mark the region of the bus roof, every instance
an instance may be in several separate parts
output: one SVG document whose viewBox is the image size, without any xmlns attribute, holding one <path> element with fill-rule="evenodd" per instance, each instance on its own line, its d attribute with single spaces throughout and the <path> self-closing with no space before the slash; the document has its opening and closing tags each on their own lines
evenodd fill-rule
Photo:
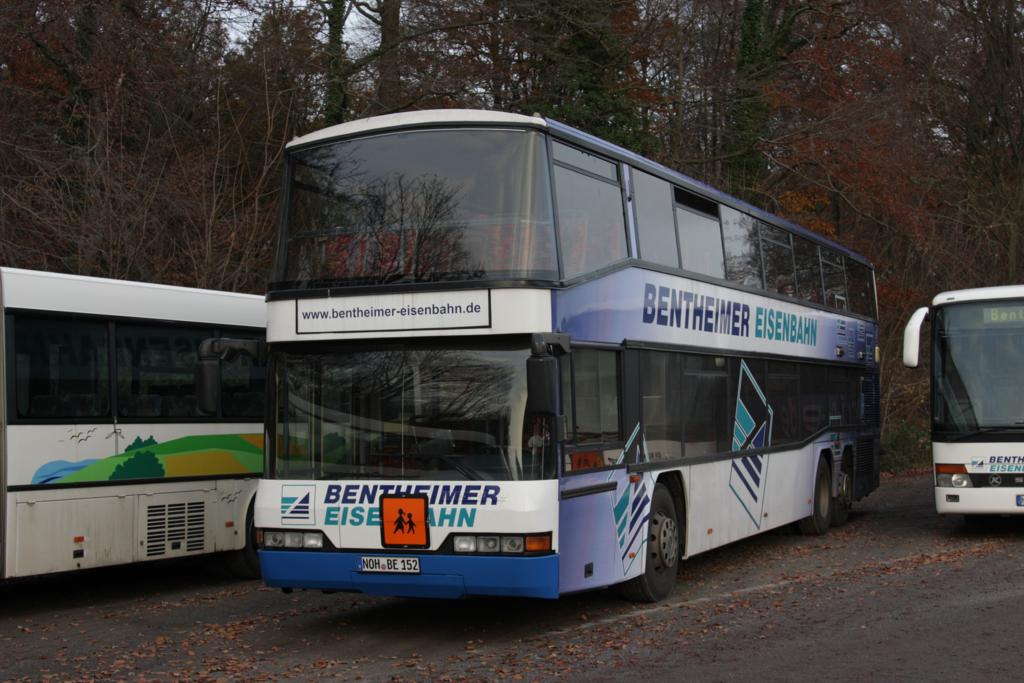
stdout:
<svg viewBox="0 0 1024 683">
<path fill-rule="evenodd" d="M 688 190 L 752 216 L 762 221 L 782 227 L 796 234 L 828 247 L 872 268 L 870 260 L 858 253 L 804 227 L 770 213 L 699 181 L 626 149 L 568 125 L 536 115 L 531 116 L 484 110 L 452 109 L 436 109 L 397 113 L 361 119 L 332 126 L 294 139 L 285 146 L 289 149 L 297 148 L 355 135 L 426 126 L 490 125 L 501 126 L 526 126 L 550 131 L 561 138 L 631 165 L 647 172 L 667 179 Z"/>
<path fill-rule="evenodd" d="M 974 301 L 1005 299 L 1024 299 L 1024 285 L 1009 285 L 1007 286 L 1000 286 L 966 289 L 943 292 L 936 295 L 932 302 L 933 306 Z"/>
<path fill-rule="evenodd" d="M 546 120 L 540 117 L 483 110 L 449 109 L 438 109 L 406 112 L 370 117 L 336 125 L 295 138 L 287 144 L 286 148 L 299 147 L 353 135 L 426 125 L 472 125 L 525 126 L 537 128 L 547 128 Z"/>
<path fill-rule="evenodd" d="M 263 297 L 237 293 L 10 268 L 0 268 L 0 301 L 4 309 L 16 309 L 182 322 L 192 322 L 227 326 L 266 328 L 266 307 Z"/>
</svg>

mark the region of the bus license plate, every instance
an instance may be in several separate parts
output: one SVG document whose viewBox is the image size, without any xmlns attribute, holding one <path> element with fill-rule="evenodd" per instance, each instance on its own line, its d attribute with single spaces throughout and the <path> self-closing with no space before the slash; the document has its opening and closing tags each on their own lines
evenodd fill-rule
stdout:
<svg viewBox="0 0 1024 683">
<path fill-rule="evenodd" d="M 1016 505 L 1019 507 L 1024 507 L 1024 495 L 1017 495 L 1016 498 Z"/>
<path fill-rule="evenodd" d="M 360 561 L 360 571 L 365 572 L 420 574 L 420 565 L 419 558 L 415 557 L 395 557 L 363 556 Z"/>
</svg>

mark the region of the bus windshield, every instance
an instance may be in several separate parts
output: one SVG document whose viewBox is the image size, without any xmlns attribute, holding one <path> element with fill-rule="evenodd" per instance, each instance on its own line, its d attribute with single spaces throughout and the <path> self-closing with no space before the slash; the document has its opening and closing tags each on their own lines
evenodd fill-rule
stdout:
<svg viewBox="0 0 1024 683">
<path fill-rule="evenodd" d="M 1018 302 L 982 302 L 946 306 L 937 310 L 935 319 L 936 343 L 933 367 L 935 392 L 934 427 L 936 431 L 954 435 L 998 428 L 1017 430 L 1024 428 L 1024 401 L 1020 390 L 1024 383 L 1024 303 Z"/>
<path fill-rule="evenodd" d="M 554 477 L 555 463 L 551 441 L 539 420 L 525 420 L 527 348 L 393 348 L 368 350 L 277 353 L 274 358 L 277 385 L 274 477 L 286 479 L 304 478 L 329 479 L 532 480 Z"/>
<path fill-rule="evenodd" d="M 448 129 L 392 133 L 336 142 L 297 152 L 291 156 L 288 210 L 274 288 L 303 288 L 419 282 L 515 279 L 551 281 L 558 279 L 550 183 L 543 135 L 528 130 Z"/>
</svg>

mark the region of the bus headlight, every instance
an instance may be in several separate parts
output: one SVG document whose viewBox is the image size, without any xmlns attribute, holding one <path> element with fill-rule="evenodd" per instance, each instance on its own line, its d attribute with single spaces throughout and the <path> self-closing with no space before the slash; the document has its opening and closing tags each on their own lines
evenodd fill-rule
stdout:
<svg viewBox="0 0 1024 683">
<path fill-rule="evenodd" d="M 281 531 L 270 530 L 263 532 L 263 542 L 265 547 L 272 548 L 285 547 L 285 532 Z"/>
<path fill-rule="evenodd" d="M 501 536 L 501 553 L 522 553 L 524 549 L 524 545 L 523 538 L 519 536 Z"/>
<path fill-rule="evenodd" d="M 489 553 L 499 552 L 500 546 L 499 536 L 477 536 L 477 548 L 478 552 Z"/>
<path fill-rule="evenodd" d="M 467 553 L 470 552 L 475 552 L 477 548 L 476 543 L 476 536 L 457 536 L 454 540 L 454 548 L 455 552 Z"/>
<path fill-rule="evenodd" d="M 262 539 L 261 546 L 267 548 L 309 549 L 318 550 L 325 548 L 323 534 L 318 531 L 307 532 L 275 530 L 261 530 L 257 536 Z"/>
<path fill-rule="evenodd" d="M 953 488 L 961 488 L 972 487 L 972 483 L 969 474 L 958 473 L 958 474 L 951 474 L 951 483 Z"/>
</svg>

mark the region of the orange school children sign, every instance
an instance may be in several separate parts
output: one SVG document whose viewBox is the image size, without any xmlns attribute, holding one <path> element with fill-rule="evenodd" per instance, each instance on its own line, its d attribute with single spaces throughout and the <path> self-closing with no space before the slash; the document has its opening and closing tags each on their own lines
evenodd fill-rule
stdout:
<svg viewBox="0 0 1024 683">
<path fill-rule="evenodd" d="M 386 547 L 403 548 L 429 548 L 428 511 L 428 499 L 426 495 L 386 495 L 381 497 L 380 512 L 382 545 Z"/>
</svg>

